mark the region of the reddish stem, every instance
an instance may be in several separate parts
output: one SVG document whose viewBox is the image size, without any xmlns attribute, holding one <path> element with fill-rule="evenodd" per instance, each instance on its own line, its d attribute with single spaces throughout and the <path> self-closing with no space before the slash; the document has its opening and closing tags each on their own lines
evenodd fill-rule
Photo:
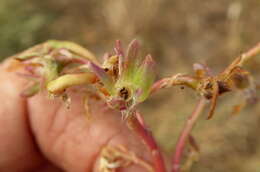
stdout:
<svg viewBox="0 0 260 172">
<path fill-rule="evenodd" d="M 177 143 L 174 156 L 173 159 L 173 167 L 172 172 L 179 172 L 180 170 L 180 164 L 183 152 L 187 141 L 190 135 L 192 129 L 202 111 L 206 103 L 206 99 L 205 98 L 201 98 L 191 115 L 186 122 L 185 127 L 184 125 L 183 131 L 182 131 Z"/>
<path fill-rule="evenodd" d="M 147 128 L 145 125 L 144 121 L 140 114 L 137 112 L 134 113 L 136 114 L 129 118 L 128 124 L 130 128 L 134 130 L 143 140 L 146 145 L 149 149 L 152 155 L 153 161 L 155 167 L 155 171 L 158 172 L 166 172 L 166 168 L 164 162 L 164 160 L 161 153 L 159 148 L 155 140 L 152 135 L 152 134 Z"/>
<path fill-rule="evenodd" d="M 155 82 L 152 87 L 151 89 L 151 93 L 153 94 L 159 91 L 160 89 L 165 88 L 169 88 L 173 86 L 181 85 L 189 87 L 196 90 L 199 82 L 198 83 L 198 78 L 191 76 L 187 75 L 177 74 L 178 75 L 174 75 L 171 77 L 164 78 Z"/>
</svg>

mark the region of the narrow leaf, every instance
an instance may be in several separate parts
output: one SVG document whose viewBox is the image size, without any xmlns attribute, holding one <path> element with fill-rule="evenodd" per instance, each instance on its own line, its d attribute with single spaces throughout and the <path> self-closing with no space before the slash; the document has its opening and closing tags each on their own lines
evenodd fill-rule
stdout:
<svg viewBox="0 0 260 172">
<path fill-rule="evenodd" d="M 123 71 L 123 67 L 124 53 L 121 42 L 120 40 L 117 40 L 115 46 L 114 51 L 115 49 L 115 52 L 118 57 L 118 73 L 120 77 Z"/>
<path fill-rule="evenodd" d="M 96 58 L 95 57 L 91 52 L 79 45 L 75 43 L 67 41 L 50 40 L 45 43 L 47 46 L 51 46 L 53 48 L 59 48 L 57 49 L 63 48 L 67 49 L 78 55 L 80 55 L 80 56 L 93 61 L 96 62 L 97 62 Z"/>
<path fill-rule="evenodd" d="M 128 48 L 127 53 L 124 64 L 123 68 L 124 68 L 123 70 L 126 76 L 131 77 L 132 73 L 133 75 L 134 69 L 135 71 L 138 67 L 140 62 L 140 59 L 138 59 L 138 55 L 139 45 L 138 41 L 134 39 L 129 45 Z"/>
<path fill-rule="evenodd" d="M 106 73 L 104 69 L 103 69 L 97 65 L 91 62 L 90 61 L 88 68 L 89 66 L 90 71 L 97 75 L 97 76 L 101 81 L 103 83 L 105 88 L 107 89 L 110 94 L 113 94 L 113 81 L 111 77 Z"/>
<path fill-rule="evenodd" d="M 154 72 L 155 63 L 151 55 L 147 55 L 145 58 L 145 59 L 137 72 L 138 73 L 135 73 L 134 81 L 132 81 L 136 84 L 137 88 L 140 88 L 142 92 L 139 98 L 140 103 L 141 102 L 145 100 L 149 94 L 151 90 L 151 87 L 154 81 L 155 77 L 155 70 Z"/>
<path fill-rule="evenodd" d="M 51 93 L 55 94 L 59 94 L 63 92 L 64 92 L 65 89 L 70 87 L 73 86 L 85 84 L 90 84 L 94 82 L 96 77 L 93 74 L 89 73 L 83 73 L 79 74 L 68 74 L 61 76 L 58 78 L 54 80 L 49 82 L 47 86 L 47 90 Z"/>
</svg>

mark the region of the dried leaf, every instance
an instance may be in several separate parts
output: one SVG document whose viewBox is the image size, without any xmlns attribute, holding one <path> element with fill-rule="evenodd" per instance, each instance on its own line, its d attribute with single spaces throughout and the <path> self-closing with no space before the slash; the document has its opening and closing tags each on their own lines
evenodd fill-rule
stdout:
<svg viewBox="0 0 260 172">
<path fill-rule="evenodd" d="M 211 100 L 211 104 L 209 112 L 207 119 L 211 119 L 214 113 L 216 106 L 217 103 L 217 99 L 219 95 L 219 87 L 217 82 L 215 80 L 214 82 L 213 80 L 212 85 L 213 90 L 212 88 L 212 95 L 213 93 Z"/>
</svg>

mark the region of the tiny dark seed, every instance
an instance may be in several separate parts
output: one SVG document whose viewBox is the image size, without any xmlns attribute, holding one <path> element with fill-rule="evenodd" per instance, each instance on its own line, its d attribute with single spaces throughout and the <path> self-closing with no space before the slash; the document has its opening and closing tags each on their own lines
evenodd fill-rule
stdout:
<svg viewBox="0 0 260 172">
<path fill-rule="evenodd" d="M 217 81 L 219 89 L 219 94 L 220 94 L 230 91 L 230 89 L 228 85 L 226 85 L 228 84 L 222 81 Z"/>
<path fill-rule="evenodd" d="M 129 91 L 124 87 L 121 89 L 120 89 L 119 93 L 120 97 L 121 97 L 125 100 L 127 100 L 129 97 Z"/>
<path fill-rule="evenodd" d="M 113 67 L 113 75 L 116 76 L 118 75 L 118 68 L 117 67 Z"/>
<path fill-rule="evenodd" d="M 207 83 L 206 87 L 204 88 L 207 89 L 211 89 L 212 88 L 212 84 L 211 83 Z"/>
</svg>

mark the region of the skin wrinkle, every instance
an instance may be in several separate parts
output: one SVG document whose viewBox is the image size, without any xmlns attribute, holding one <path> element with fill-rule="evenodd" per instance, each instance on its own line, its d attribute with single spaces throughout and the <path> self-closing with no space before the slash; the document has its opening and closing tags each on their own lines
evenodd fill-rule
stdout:
<svg viewBox="0 0 260 172">
<path fill-rule="evenodd" d="M 50 126 L 48 128 L 48 132 L 53 132 L 54 128 L 54 127 L 56 123 L 59 118 L 60 115 L 65 115 L 60 113 L 59 112 L 62 106 L 61 104 L 59 105 L 58 106 L 54 112 L 55 116 L 54 114 L 52 118 L 51 119 Z M 55 138 L 51 144 L 50 144 L 52 148 L 52 149 L 56 149 L 55 148 L 58 143 L 56 142 L 62 137 L 65 132 L 67 128 L 67 126 L 68 120 L 64 125 L 63 123 L 63 127 L 59 127 L 61 128 L 60 132 L 59 130 L 55 136 L 54 136 Z M 59 156 L 64 157 L 64 153 L 65 153 L 64 149 L 60 151 L 61 155 Z M 50 147 L 49 149 L 51 149 Z"/>
<path fill-rule="evenodd" d="M 38 142 L 35 135 L 34 131 L 32 130 L 31 119 L 29 113 L 28 103 L 28 99 L 24 99 L 24 107 L 25 111 L 26 125 L 28 128 L 28 132 L 32 140 L 34 148 L 35 148 L 38 153 L 42 156 L 43 154 L 41 149 L 40 148 L 39 146 L 38 148 Z"/>
<path fill-rule="evenodd" d="M 66 152 L 70 149 L 68 145 L 70 144 L 75 145 L 79 145 L 80 143 L 78 140 L 77 142 L 74 136 L 73 139 L 68 140 L 69 137 L 67 136 L 70 128 L 70 126 L 74 124 L 74 121 L 72 120 L 66 120 L 66 122 L 62 128 L 63 128 L 59 133 L 58 135 L 53 142 L 52 147 L 52 148 L 55 152 L 55 149 L 60 147 L 61 149 L 61 155 L 58 156 L 65 157 L 71 156 Z M 85 129 L 87 128 L 81 127 Z M 74 117 L 76 118 L 78 117 Z M 73 119 L 75 120 L 77 119 Z"/>
<path fill-rule="evenodd" d="M 47 131 L 47 132 L 51 132 L 53 129 L 53 127 L 57 117 L 57 115 L 53 115 L 51 119 L 50 118 L 50 123 L 48 127 L 46 128 L 48 128 Z M 58 112 L 61 107 L 61 105 L 59 105 L 55 108 L 54 113 L 55 114 L 59 113 Z"/>
<path fill-rule="evenodd" d="M 61 106 L 61 104 L 55 104 L 54 109 L 53 109 L 47 113 L 53 114 L 54 115 L 42 114 L 43 115 L 48 115 L 50 119 L 46 119 L 42 122 L 44 123 L 48 122 L 50 124 L 47 124 L 45 128 L 41 127 L 42 131 L 40 130 L 39 130 L 38 126 L 36 126 L 34 125 L 35 121 L 35 115 L 38 115 L 36 114 L 32 114 L 32 112 L 30 112 L 30 115 L 32 119 L 33 123 L 31 124 L 33 129 L 38 137 L 38 138 L 37 139 L 39 144 L 38 144 L 44 155 L 48 157 L 48 159 L 52 161 L 53 162 L 55 162 L 56 161 L 53 161 L 52 155 L 49 156 L 49 155 L 52 151 L 53 152 L 52 148 L 54 147 L 56 139 L 52 139 L 53 137 L 57 137 L 57 135 L 53 136 L 54 133 L 56 133 L 51 130 L 53 130 L 53 126 L 55 122 L 56 120 L 57 122 L 58 112 Z M 48 133 L 48 140 L 52 141 L 53 142 L 45 143 L 43 142 L 43 138 L 39 137 L 39 136 L 43 134 L 44 133 Z M 32 100 L 29 101 L 29 105 L 31 108 L 31 101 L 34 101 Z M 65 151 L 61 151 L 60 153 L 61 157 L 62 155 L 64 152 Z M 41 96 L 45 96 L 47 95 L 43 95 Z M 63 128 L 62 126 L 62 130 L 64 130 Z M 61 134 L 64 132 L 60 132 Z M 48 152 L 50 152 L 49 153 L 45 153 Z M 49 100 L 52 101 L 54 100 Z M 54 163 L 56 164 L 58 163 Z"/>
<path fill-rule="evenodd" d="M 59 111 L 64 110 L 64 106 L 65 106 L 63 102 L 62 102 L 58 104 L 53 113 L 52 117 L 51 117 L 49 126 L 47 132 L 50 132 L 57 131 L 60 127 L 61 129 L 55 137 L 58 139 L 62 133 L 66 133 L 66 129 L 68 128 L 69 121 L 71 123 L 74 123 L 71 121 L 80 116 L 76 115 L 70 114 L 65 114 L 62 112 Z M 66 122 L 57 128 L 56 126 L 59 125 L 61 120 L 59 119 L 61 119 Z M 59 101 L 60 102 L 59 98 L 55 98 L 54 102 L 55 101 Z M 72 119 L 66 119 L 70 117 L 72 117 L 70 116 L 75 117 Z M 67 109 L 69 113 L 70 106 L 68 110 L 66 107 L 66 111 Z"/>
<path fill-rule="evenodd" d="M 52 116 L 51 121 L 47 131 L 48 133 L 52 133 L 54 129 L 54 126 L 57 121 L 57 119 L 58 119 L 60 115 L 60 113 L 59 112 L 62 106 L 60 103 L 56 109 L 55 109 L 53 117 Z M 59 127 L 61 128 L 61 131 L 58 131 L 56 135 L 54 136 L 55 138 L 52 143 L 48 144 L 51 146 L 48 149 L 50 150 L 55 150 L 55 148 L 57 145 L 58 144 L 57 141 L 59 141 L 61 137 L 62 137 L 65 132 L 67 127 L 66 128 L 66 124 L 64 124 L 63 127 Z M 65 151 L 64 152 L 65 146 L 60 152 L 60 156 L 63 157 L 64 157 Z M 61 115 L 65 115 L 63 114 L 61 114 Z M 52 152 L 54 151 L 50 151 Z"/>
<path fill-rule="evenodd" d="M 69 154 L 65 151 L 70 149 L 68 147 L 66 150 L 67 145 L 69 145 L 69 143 L 73 145 L 80 145 L 81 140 L 77 141 L 76 134 L 73 138 L 73 139 L 68 140 L 69 137 L 66 135 L 69 135 L 70 128 L 72 128 L 73 129 L 73 125 L 78 122 L 75 120 L 81 120 L 82 115 L 76 115 L 77 114 L 82 114 L 79 112 L 80 113 L 72 112 L 76 114 L 75 115 L 73 114 L 70 113 L 70 109 L 68 109 L 61 105 L 58 110 L 55 116 L 58 116 L 53 120 L 57 120 L 52 123 L 58 125 L 60 124 L 60 127 L 58 128 L 62 128 L 59 132 L 58 136 L 56 136 L 54 143 L 51 145 L 54 145 L 53 148 L 55 151 L 55 147 L 59 147 L 59 145 L 63 145 L 63 148 L 61 152 L 63 152 L 63 157 L 67 157 L 65 156 Z M 87 131 L 88 127 L 79 125 L 82 131 Z M 64 111 L 68 111 L 68 114 L 64 114 Z M 77 132 L 75 133 L 82 133 L 81 131 Z M 61 120 L 59 119 L 62 119 L 62 123 L 61 125 Z M 55 126 L 51 127 L 54 128 L 54 127 Z M 71 108 L 73 108 L 72 106 Z M 74 129 L 75 130 L 75 127 Z"/>
<path fill-rule="evenodd" d="M 111 136 L 107 137 L 100 146 L 97 147 L 99 148 L 96 153 L 92 155 L 91 161 L 87 163 L 89 163 L 92 165 L 88 168 L 86 168 L 86 171 L 89 171 L 91 168 L 93 172 L 93 168 L 96 161 L 98 160 L 97 157 L 99 157 L 100 153 L 102 149 L 103 148 L 108 145 L 109 145 L 109 144 L 111 141 L 112 140 L 122 133 L 122 130 L 117 130 L 119 131 L 114 131 L 113 135 L 112 133 Z M 90 132 L 92 131 L 95 130 L 95 126 L 91 125 L 89 129 L 91 130 L 89 130 Z M 83 128 L 80 130 L 84 130 Z M 91 128 L 94 129 L 92 130 L 91 129 Z"/>
<path fill-rule="evenodd" d="M 43 156 L 43 154 L 40 148 L 40 147 L 36 146 L 38 145 L 37 140 L 35 136 L 35 134 L 33 130 L 32 131 L 31 123 L 31 119 L 29 114 L 28 105 L 28 99 L 24 99 L 24 103 L 23 101 L 25 111 L 26 125 L 28 129 L 28 132 L 32 140 L 34 148 L 39 155 L 39 156 L 41 159 L 42 163 L 36 167 L 34 170 L 33 168 L 32 172 L 36 170 L 35 169 L 43 169 L 42 172 L 44 172 L 45 167 L 46 168 L 50 170 L 47 171 L 51 172 L 51 170 L 54 172 L 56 172 L 56 167 L 55 167 L 51 165 L 50 166 L 48 162 Z M 54 170 L 52 170 L 53 168 Z"/>
</svg>

